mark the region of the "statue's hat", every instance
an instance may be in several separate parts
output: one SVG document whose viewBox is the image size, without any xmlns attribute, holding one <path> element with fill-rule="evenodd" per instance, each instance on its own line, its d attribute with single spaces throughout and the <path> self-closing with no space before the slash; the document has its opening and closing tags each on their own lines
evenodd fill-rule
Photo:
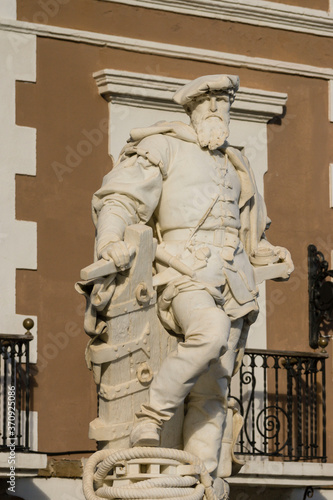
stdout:
<svg viewBox="0 0 333 500">
<path fill-rule="evenodd" d="M 239 88 L 239 77 L 235 75 L 206 75 L 198 78 L 188 83 L 182 87 L 174 94 L 173 99 L 177 104 L 185 105 L 200 95 L 205 94 L 209 94 L 210 92 L 219 93 L 217 92 L 225 93 L 229 93 L 232 97 Z"/>
</svg>

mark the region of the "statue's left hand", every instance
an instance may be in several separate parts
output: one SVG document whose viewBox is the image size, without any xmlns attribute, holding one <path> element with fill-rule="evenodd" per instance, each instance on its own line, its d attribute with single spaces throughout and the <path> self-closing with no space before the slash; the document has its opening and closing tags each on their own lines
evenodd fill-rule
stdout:
<svg viewBox="0 0 333 500">
<path fill-rule="evenodd" d="M 274 246 L 276 247 L 273 247 L 274 252 L 279 258 L 281 262 L 285 262 L 288 266 L 287 274 L 290 276 L 294 269 L 294 265 L 290 253 L 286 248 L 278 246 Z"/>
</svg>

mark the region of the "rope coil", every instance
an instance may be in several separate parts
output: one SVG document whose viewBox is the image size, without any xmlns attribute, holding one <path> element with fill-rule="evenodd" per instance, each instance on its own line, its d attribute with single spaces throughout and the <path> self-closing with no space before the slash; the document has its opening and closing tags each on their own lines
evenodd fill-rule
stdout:
<svg viewBox="0 0 333 500">
<path fill-rule="evenodd" d="M 112 450 L 102 450 L 95 453 L 89 458 L 84 468 L 83 479 L 83 489 L 86 500 L 116 499 L 135 500 L 153 500 L 171 498 L 175 500 L 201 500 L 204 496 L 208 500 L 217 500 L 212 484 L 212 479 L 202 462 L 195 456 L 185 451 L 166 448 L 138 447 L 130 449 L 116 451 Z M 161 475 L 157 478 L 146 479 L 123 487 L 119 485 L 115 487 L 105 485 L 104 481 L 114 465 L 123 460 L 146 459 L 172 459 L 184 464 L 193 465 L 198 472 L 199 478 L 192 476 Z"/>
</svg>

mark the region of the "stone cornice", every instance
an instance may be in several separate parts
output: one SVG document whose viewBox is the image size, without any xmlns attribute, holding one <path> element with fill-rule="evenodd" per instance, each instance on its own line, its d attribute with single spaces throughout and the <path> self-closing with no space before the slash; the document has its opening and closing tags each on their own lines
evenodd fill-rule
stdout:
<svg viewBox="0 0 333 500">
<path fill-rule="evenodd" d="M 262 460 L 255 460 L 251 457 L 242 468 L 240 472 L 235 476 L 228 478 L 229 484 L 236 484 L 256 486 L 265 484 L 268 487 L 276 486 L 283 487 L 289 487 L 297 488 L 311 486 L 315 488 L 330 488 L 332 484 L 333 467 L 333 463 L 315 463 L 293 462 L 273 462 L 266 459 L 266 457 Z"/>
<path fill-rule="evenodd" d="M 130 5 L 138 7 L 143 7 L 179 13 L 243 23 L 272 28 L 281 29 L 329 37 L 333 37 L 333 17 L 326 11 L 298 7 L 262 0 L 98 0 Z"/>
<path fill-rule="evenodd" d="M 98 72 L 93 75 L 95 79 L 100 93 L 107 101 L 119 104 L 123 104 L 158 109 L 163 109 L 171 111 L 181 111 L 182 107 L 173 102 L 172 97 L 176 90 L 189 81 L 174 78 L 106 69 Z M 231 109 L 231 116 L 233 119 L 267 123 L 270 119 L 283 113 L 283 108 L 287 101 L 287 94 L 254 89 L 242 88 L 237 92 L 236 99 Z"/>
<path fill-rule="evenodd" d="M 15 44 L 21 43 L 24 45 L 24 35 L 28 34 L 32 34 L 43 37 L 83 43 L 140 53 L 187 60 L 193 60 L 214 63 L 228 66 L 236 68 L 240 67 L 262 71 L 288 74 L 323 79 L 328 80 L 333 79 L 333 69 L 329 67 L 324 68 L 291 62 L 247 56 L 204 49 L 129 38 L 72 29 L 13 20 L 0 20 L 0 31 L 5 31 L 22 34 L 22 41 L 17 38 L 12 42 Z"/>
</svg>

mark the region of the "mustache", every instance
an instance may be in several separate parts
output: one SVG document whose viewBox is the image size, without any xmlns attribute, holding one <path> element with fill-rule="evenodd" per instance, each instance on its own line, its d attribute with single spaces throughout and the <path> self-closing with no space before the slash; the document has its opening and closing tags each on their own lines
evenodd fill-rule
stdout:
<svg viewBox="0 0 333 500">
<path fill-rule="evenodd" d="M 223 123 L 225 123 L 225 122 L 222 116 L 214 114 L 207 114 L 205 115 L 204 115 L 201 121 L 203 121 L 207 120 L 211 118 L 214 118 L 219 120 Z"/>
</svg>

